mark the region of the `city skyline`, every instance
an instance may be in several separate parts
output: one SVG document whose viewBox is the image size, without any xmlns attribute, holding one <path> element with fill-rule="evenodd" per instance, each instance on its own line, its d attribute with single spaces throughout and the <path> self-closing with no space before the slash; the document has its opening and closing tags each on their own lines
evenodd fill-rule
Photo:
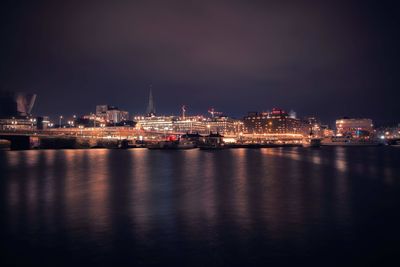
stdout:
<svg viewBox="0 0 400 267">
<path fill-rule="evenodd" d="M 335 122 L 339 119 L 346 118 L 350 118 L 349 116 L 338 116 L 330 121 L 325 121 L 318 116 L 318 112 L 316 111 L 312 114 L 299 114 L 293 109 L 287 109 L 282 107 L 274 106 L 269 108 L 265 108 L 260 110 L 250 109 L 242 115 L 236 116 L 230 115 L 236 112 L 222 111 L 217 111 L 214 106 L 207 109 L 203 109 L 196 113 L 190 110 L 190 106 L 186 104 L 181 105 L 176 111 L 161 113 L 156 112 L 157 106 L 154 100 L 152 83 L 150 84 L 148 90 L 147 105 L 144 111 L 143 110 L 136 113 L 129 111 L 129 108 L 122 107 L 113 103 L 98 103 L 92 108 L 88 107 L 87 112 L 79 113 L 71 111 L 63 114 L 52 113 L 46 114 L 36 114 L 32 111 L 32 116 L 44 116 L 48 117 L 54 121 L 59 120 L 60 116 L 64 119 L 82 117 L 97 113 L 96 109 L 100 106 L 109 106 L 115 109 L 125 111 L 126 109 L 129 114 L 129 120 L 135 120 L 135 117 L 148 116 L 169 116 L 182 117 L 182 107 L 185 106 L 185 112 L 187 116 L 196 116 L 213 117 L 211 111 L 223 116 L 230 117 L 235 119 L 242 120 L 251 113 L 268 113 L 272 110 L 276 109 L 280 109 L 288 113 L 294 113 L 297 118 L 302 119 L 307 119 L 313 117 L 319 120 L 330 127 L 334 128 Z M 400 124 L 399 121 L 393 121 L 389 123 L 381 123 L 385 120 L 374 120 L 374 126 L 380 127 L 387 126 L 395 126 Z M 353 118 L 363 119 L 368 117 L 358 116 L 354 116 Z M 33 105 L 33 110 L 35 110 L 35 105 Z M 14 92 L 19 94 L 22 92 Z M 21 93 L 25 94 L 28 92 L 23 92 Z M 148 113 L 150 109 L 152 112 Z"/>
</svg>

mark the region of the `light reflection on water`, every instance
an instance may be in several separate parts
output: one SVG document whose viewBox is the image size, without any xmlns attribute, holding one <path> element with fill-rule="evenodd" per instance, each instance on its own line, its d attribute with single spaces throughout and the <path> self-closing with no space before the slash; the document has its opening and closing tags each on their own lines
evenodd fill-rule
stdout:
<svg viewBox="0 0 400 267">
<path fill-rule="evenodd" d="M 120 246 L 121 240 L 138 251 L 156 246 L 177 248 L 181 246 L 196 247 L 199 241 L 206 251 L 236 244 L 240 249 L 245 250 L 252 246 L 250 240 L 257 239 L 261 248 L 269 243 L 290 241 L 294 247 L 309 247 L 308 237 L 318 231 L 336 231 L 355 227 L 359 203 L 354 199 L 360 190 L 373 190 L 387 186 L 398 187 L 399 183 L 396 161 L 391 159 L 400 155 L 392 150 L 366 150 L 362 152 L 341 148 L 317 149 L 290 148 L 286 149 L 234 150 L 207 152 L 197 150 L 179 151 L 149 151 L 145 149 L 125 150 L 76 150 L 10 151 L 1 154 L 2 190 L 2 203 L 4 214 L 3 230 L 18 238 L 20 233 L 29 233 L 34 245 L 47 245 L 63 241 L 62 245 L 83 247 L 95 244 L 100 247 L 98 251 L 112 251 Z M 377 162 L 379 158 L 378 153 L 387 160 Z"/>
<path fill-rule="evenodd" d="M 82 196 L 75 201 L 82 201 L 81 203 L 71 203 L 72 206 L 82 206 L 85 208 L 76 212 L 87 212 L 87 218 L 83 218 L 84 221 L 90 222 L 89 229 L 94 233 L 101 234 L 108 230 L 110 226 L 109 205 L 110 184 L 109 180 L 113 178 L 110 174 L 109 169 L 109 164 L 108 160 L 109 154 L 109 150 L 104 149 L 96 151 L 96 153 L 88 153 L 88 169 L 79 169 L 81 174 L 77 178 L 84 179 L 81 182 L 82 192 L 78 193 Z M 82 203 L 87 203 L 87 205 L 82 205 Z"/>
<path fill-rule="evenodd" d="M 131 199 L 132 203 L 131 209 L 132 217 L 135 222 L 135 231 L 136 235 L 142 239 L 145 239 L 150 229 L 150 217 L 147 211 L 150 209 L 150 184 L 151 182 L 149 178 L 150 175 L 148 166 L 149 166 L 148 158 L 149 154 L 145 150 L 142 149 L 138 150 L 133 150 L 130 154 L 131 158 L 128 164 L 133 167 L 132 178 L 132 183 L 131 187 L 132 195 Z"/>
<path fill-rule="evenodd" d="M 237 150 L 232 150 L 231 156 L 233 161 L 232 164 L 235 167 L 232 173 L 231 181 L 233 189 L 232 196 L 232 201 L 233 205 L 232 207 L 235 211 L 236 216 L 234 218 L 237 222 L 240 225 L 244 228 L 249 226 L 251 218 L 249 215 L 250 209 L 249 205 L 248 188 L 248 179 L 252 179 L 251 175 L 248 175 L 247 164 L 247 154 L 248 150 L 244 149 L 239 149 Z"/>
<path fill-rule="evenodd" d="M 217 193 L 216 182 L 215 165 L 214 167 L 215 160 L 213 157 L 213 153 L 209 155 L 201 155 L 202 160 L 202 164 L 199 164 L 198 173 L 202 173 L 203 179 L 201 189 L 201 198 L 203 202 L 202 207 L 204 210 L 204 214 L 203 218 L 208 227 L 212 227 L 215 225 L 217 217 L 217 197 L 218 199 Z"/>
</svg>

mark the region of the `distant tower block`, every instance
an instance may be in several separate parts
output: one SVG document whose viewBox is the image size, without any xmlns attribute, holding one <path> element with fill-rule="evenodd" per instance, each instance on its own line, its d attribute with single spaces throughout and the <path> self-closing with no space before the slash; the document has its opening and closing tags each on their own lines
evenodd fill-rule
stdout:
<svg viewBox="0 0 400 267">
<path fill-rule="evenodd" d="M 156 112 L 153 98 L 152 89 L 152 85 L 150 85 L 149 96 L 148 104 L 146 114 L 147 112 L 147 116 L 151 117 L 156 115 Z"/>
<path fill-rule="evenodd" d="M 293 119 L 296 119 L 297 117 L 297 115 L 295 111 L 293 110 L 292 109 L 289 113 L 289 117 Z"/>
</svg>

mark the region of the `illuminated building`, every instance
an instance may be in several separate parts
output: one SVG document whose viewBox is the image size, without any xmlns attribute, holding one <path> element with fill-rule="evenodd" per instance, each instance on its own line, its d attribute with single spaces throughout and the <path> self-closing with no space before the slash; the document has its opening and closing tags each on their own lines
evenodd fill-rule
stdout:
<svg viewBox="0 0 400 267">
<path fill-rule="evenodd" d="M 275 108 L 270 112 L 260 112 L 262 113 L 255 112 L 251 112 L 243 119 L 244 125 L 244 129 L 245 133 L 263 134 L 266 133 L 278 134 L 295 133 L 304 133 L 304 123 L 300 120 L 296 118 L 290 116 L 285 111 L 280 109 Z"/>
<path fill-rule="evenodd" d="M 114 109 L 116 108 L 108 105 L 97 105 L 96 107 L 96 111 L 95 115 L 100 118 L 103 118 L 105 120 L 107 116 L 107 111 L 110 109 Z"/>
<path fill-rule="evenodd" d="M 116 109 L 112 109 L 114 110 L 108 110 L 107 113 L 107 122 L 114 123 L 120 123 L 118 122 L 129 120 L 129 114 L 127 111 L 123 111 Z"/>
<path fill-rule="evenodd" d="M 25 117 L 27 118 L 18 118 L 12 117 L 14 118 L 0 119 L 0 130 L 11 131 L 28 131 L 35 130 L 36 128 L 36 122 L 37 122 L 35 118 Z"/>
<path fill-rule="evenodd" d="M 329 137 L 334 135 L 334 131 L 330 129 L 329 129 L 328 125 L 322 125 L 320 121 L 315 117 L 309 117 L 303 120 L 304 135 L 305 134 L 307 135 L 310 134 L 314 137 L 319 138 L 325 137 Z"/>
<path fill-rule="evenodd" d="M 207 134 L 211 132 L 218 132 L 225 135 L 236 134 L 243 130 L 242 129 L 243 123 L 237 120 L 232 119 L 228 117 L 220 117 L 208 118 L 201 116 L 187 116 L 183 117 L 173 116 L 154 116 L 150 117 L 137 117 L 133 118 L 137 121 L 137 128 L 149 131 L 168 131 L 182 133 L 196 133 Z"/>
<path fill-rule="evenodd" d="M 362 119 L 346 118 L 342 118 L 344 119 L 340 119 L 336 120 L 336 134 L 339 136 L 363 137 L 365 137 L 369 136 L 373 134 L 373 123 L 371 119 L 361 118 Z"/>
<path fill-rule="evenodd" d="M 95 118 L 91 115 L 85 117 L 89 117 L 89 119 L 94 120 L 101 122 L 116 123 L 120 123 L 121 121 L 125 121 L 129 120 L 129 113 L 126 111 L 119 110 L 118 107 L 107 105 L 98 105 L 97 104 L 96 109 Z"/>
<path fill-rule="evenodd" d="M 223 135 L 234 135 L 238 133 L 243 132 L 243 122 L 224 116 L 218 116 L 220 117 L 215 117 L 208 119 L 207 120 L 207 127 L 211 133 L 212 132 L 220 133 Z"/>
<path fill-rule="evenodd" d="M 136 117 L 135 120 L 137 120 L 137 128 L 149 131 L 160 131 L 183 132 L 181 133 L 190 132 L 188 133 L 196 132 L 203 133 L 207 131 L 206 123 L 205 125 L 204 120 L 206 119 L 200 116 L 185 117 L 185 119 L 175 116 L 154 116 L 150 117 Z"/>
<path fill-rule="evenodd" d="M 399 125 L 390 127 L 381 127 L 378 129 L 377 130 L 377 136 L 381 139 L 400 139 L 400 123 Z"/>
<path fill-rule="evenodd" d="M 330 137 L 334 136 L 334 130 L 330 129 L 327 125 L 321 125 L 321 137 Z"/>
<path fill-rule="evenodd" d="M 267 122 L 267 117 L 270 115 L 266 112 L 259 113 L 257 112 L 249 112 L 247 116 L 245 116 L 243 120 L 244 126 L 244 132 L 247 133 L 255 133 L 260 134 L 264 133 L 266 128 Z"/>
</svg>

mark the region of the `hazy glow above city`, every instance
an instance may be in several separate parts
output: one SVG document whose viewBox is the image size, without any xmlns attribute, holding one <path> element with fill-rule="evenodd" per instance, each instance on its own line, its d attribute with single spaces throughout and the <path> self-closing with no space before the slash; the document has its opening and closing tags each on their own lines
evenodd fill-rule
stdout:
<svg viewBox="0 0 400 267">
<path fill-rule="evenodd" d="M 387 123 L 396 122 L 400 108 L 396 100 L 399 83 L 395 78 L 398 74 L 399 20 L 395 9 L 390 2 L 340 1 L 309 2 L 300 0 L 290 3 L 275 1 L 200 1 L 117 1 L 113 3 L 57 1 L 22 2 L 13 0 L 2 6 L 0 32 L 3 38 L 0 47 L 2 61 L 0 89 L 31 92 L 39 95 L 34 114 L 55 116 L 71 114 L 86 114 L 98 104 L 109 103 L 135 114 L 143 114 L 146 108 L 149 83 L 153 85 L 155 102 L 158 114 L 178 114 L 183 103 L 188 106 L 188 114 L 203 114 L 211 107 L 216 107 L 230 116 L 241 117 L 249 111 L 265 111 L 274 107 L 281 107 L 287 110 L 293 109 L 306 116 L 316 115 L 330 123 L 342 116 L 371 118 L 375 121 Z"/>
</svg>

